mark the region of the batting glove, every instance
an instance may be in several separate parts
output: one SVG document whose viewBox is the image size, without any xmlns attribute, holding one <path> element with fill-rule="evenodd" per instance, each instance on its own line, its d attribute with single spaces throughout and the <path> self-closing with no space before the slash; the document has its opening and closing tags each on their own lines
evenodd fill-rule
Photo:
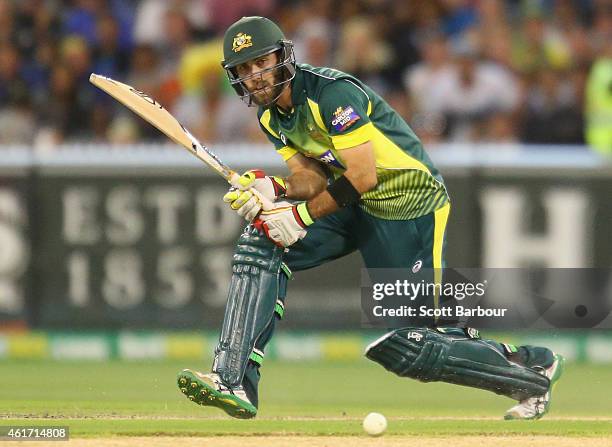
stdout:
<svg viewBox="0 0 612 447">
<path fill-rule="evenodd" d="M 267 176 L 263 170 L 254 169 L 247 171 L 240 177 L 238 181 L 241 189 L 254 188 L 271 201 L 273 202 L 286 196 L 286 184 L 284 178 L 273 176 Z"/>
<path fill-rule="evenodd" d="M 223 197 L 223 201 L 230 204 L 230 207 L 249 222 L 253 220 L 262 209 L 262 204 L 258 197 L 251 189 L 243 190 L 232 188 Z"/>
<path fill-rule="evenodd" d="M 289 247 L 305 236 L 307 232 L 306 228 L 314 222 L 308 210 L 305 201 L 295 205 L 288 202 L 278 202 L 273 210 L 262 210 L 255 222 L 255 226 L 266 234 L 265 235 L 277 245 L 281 247 Z"/>
</svg>

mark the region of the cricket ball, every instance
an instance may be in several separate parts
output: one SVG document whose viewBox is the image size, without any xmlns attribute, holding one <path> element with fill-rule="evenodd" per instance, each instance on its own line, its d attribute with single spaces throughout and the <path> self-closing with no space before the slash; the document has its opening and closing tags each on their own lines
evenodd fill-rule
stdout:
<svg viewBox="0 0 612 447">
<path fill-rule="evenodd" d="M 379 436 L 383 434 L 387 427 L 387 421 L 384 415 L 380 414 L 381 413 L 372 412 L 365 417 L 363 421 L 363 427 L 366 433 L 371 436 Z"/>
</svg>

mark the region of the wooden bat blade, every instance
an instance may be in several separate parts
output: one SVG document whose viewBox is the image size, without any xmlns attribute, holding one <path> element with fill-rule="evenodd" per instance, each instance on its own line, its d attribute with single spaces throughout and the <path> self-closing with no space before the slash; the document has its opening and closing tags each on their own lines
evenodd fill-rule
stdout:
<svg viewBox="0 0 612 447">
<path fill-rule="evenodd" d="M 104 76 L 92 73 L 90 77 L 90 82 L 97 87 L 104 91 L 162 132 L 175 142 L 183 146 L 211 167 L 231 183 L 235 180 L 237 174 L 220 161 L 212 152 L 205 147 L 160 104 L 153 98 L 129 85 Z"/>
<path fill-rule="evenodd" d="M 89 81 L 94 85 L 107 93 L 115 99 L 126 106 L 142 118 L 151 124 L 174 141 L 188 149 L 191 153 L 210 166 L 236 188 L 240 188 L 239 175 L 223 163 L 214 153 L 204 146 L 161 105 L 154 99 L 145 93 L 137 90 L 129 85 L 104 76 L 92 73 Z M 258 197 L 264 209 L 269 210 L 274 207 L 273 203 L 258 191 L 252 188 L 252 192 Z"/>
</svg>

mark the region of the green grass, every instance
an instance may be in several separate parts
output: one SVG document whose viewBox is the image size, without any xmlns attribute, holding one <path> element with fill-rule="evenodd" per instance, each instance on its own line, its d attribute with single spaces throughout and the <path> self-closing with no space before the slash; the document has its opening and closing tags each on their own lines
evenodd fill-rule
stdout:
<svg viewBox="0 0 612 447">
<path fill-rule="evenodd" d="M 119 362 L 1 361 L 0 367 L 0 425 L 34 423 L 33 417 L 53 418 L 35 423 L 70 425 L 72 435 L 82 436 L 156 434 L 190 435 L 201 434 L 360 434 L 360 419 L 370 411 L 381 412 L 390 418 L 389 434 L 416 435 L 531 434 L 536 435 L 581 436 L 612 435 L 612 403 L 609 399 L 612 381 L 612 369 L 602 366 L 569 364 L 565 374 L 556 389 L 551 413 L 543 420 L 535 422 L 502 421 L 501 417 L 514 401 L 487 392 L 443 384 L 424 384 L 396 377 L 366 359 L 357 362 L 303 363 L 267 362 L 264 367 L 260 395 L 261 403 L 258 419 L 247 421 L 231 420 L 218 411 L 196 406 L 181 395 L 175 384 L 176 373 L 184 367 L 206 367 L 195 362 Z"/>
</svg>

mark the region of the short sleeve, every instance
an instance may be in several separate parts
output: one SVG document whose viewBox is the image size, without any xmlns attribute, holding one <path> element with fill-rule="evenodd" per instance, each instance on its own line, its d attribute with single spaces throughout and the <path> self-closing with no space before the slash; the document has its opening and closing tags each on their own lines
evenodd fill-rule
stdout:
<svg viewBox="0 0 612 447">
<path fill-rule="evenodd" d="M 274 146 L 277 152 L 285 161 L 294 156 L 298 151 L 292 148 L 283 142 L 278 134 L 271 128 L 270 123 L 270 114 L 269 110 L 265 110 L 260 114 L 259 118 L 260 126 L 262 130 L 268 139 Z"/>
<path fill-rule="evenodd" d="M 336 149 L 350 148 L 369 141 L 372 127 L 369 117 L 369 112 L 371 108 L 371 103 L 366 91 L 353 81 L 344 79 L 335 81 L 324 88 L 319 99 L 319 109 L 321 113 L 321 117 L 327 128 L 333 144 Z"/>
</svg>

